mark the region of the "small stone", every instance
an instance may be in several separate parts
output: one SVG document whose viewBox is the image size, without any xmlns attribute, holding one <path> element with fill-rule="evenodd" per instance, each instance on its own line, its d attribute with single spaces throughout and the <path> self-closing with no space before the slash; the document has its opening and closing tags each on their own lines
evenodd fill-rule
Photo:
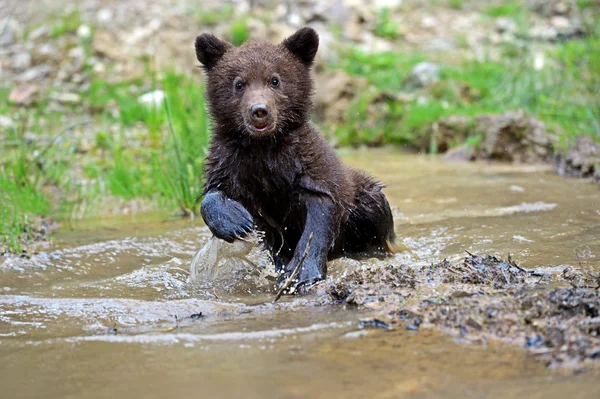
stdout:
<svg viewBox="0 0 600 399">
<path fill-rule="evenodd" d="M 99 75 L 104 74 L 105 70 L 106 72 L 106 67 L 103 62 L 99 62 L 94 64 L 92 69 L 94 73 Z"/>
<path fill-rule="evenodd" d="M 44 43 L 39 45 L 34 46 L 32 50 L 32 62 L 35 64 L 43 64 L 52 61 L 57 60 L 59 52 L 57 50 L 52 44 L 48 43 Z"/>
<path fill-rule="evenodd" d="M 16 70 L 24 70 L 30 67 L 32 58 L 30 54 L 28 53 L 18 53 L 12 57 L 12 68 Z"/>
<path fill-rule="evenodd" d="M 76 32 L 77 36 L 82 40 L 86 40 L 90 39 L 92 33 L 91 29 L 88 25 L 84 24 L 83 24 L 78 27 L 78 28 Z"/>
<path fill-rule="evenodd" d="M 405 81 L 405 85 L 418 88 L 428 86 L 439 81 L 440 77 L 440 73 L 441 69 L 439 65 L 429 62 L 421 62 L 414 66 L 410 74 Z"/>
<path fill-rule="evenodd" d="M 392 9 L 397 9 L 401 7 L 403 3 L 403 0 L 374 0 L 373 2 L 373 6 L 377 9 L 385 8 Z"/>
<path fill-rule="evenodd" d="M 166 96 L 164 90 L 156 90 L 149 92 L 142 95 L 138 98 L 138 103 L 148 106 L 152 106 L 157 107 L 162 106 Z"/>
<path fill-rule="evenodd" d="M 77 59 L 81 59 L 85 58 L 86 53 L 84 48 L 80 46 L 76 47 L 75 47 L 69 50 L 68 55 L 70 58 Z"/>
<path fill-rule="evenodd" d="M 97 20 L 101 23 L 105 23 L 110 22 L 113 18 L 113 13 L 111 9 L 107 8 L 102 8 L 97 14 Z"/>
<path fill-rule="evenodd" d="M 563 16 L 556 16 L 551 19 L 551 25 L 555 28 L 559 30 L 566 30 L 571 27 L 571 23 L 570 23 L 569 19 Z"/>
<path fill-rule="evenodd" d="M 17 77 L 17 80 L 23 82 L 27 82 L 35 80 L 39 80 L 45 78 L 49 73 L 51 69 L 49 65 L 43 64 L 31 68 L 27 70 Z"/>
<path fill-rule="evenodd" d="M 303 23 L 301 16 L 298 14 L 291 14 L 287 16 L 286 20 L 288 24 L 292 26 L 297 27 L 301 26 Z"/>
<path fill-rule="evenodd" d="M 517 24 L 514 19 L 506 17 L 500 17 L 496 19 L 496 28 L 498 32 L 503 33 L 510 33 L 514 34 L 517 30 Z"/>
<path fill-rule="evenodd" d="M 64 93 L 52 93 L 50 97 L 52 99 L 59 102 L 59 103 L 68 104 L 75 104 L 81 102 L 81 98 L 79 94 L 75 93 L 72 93 L 66 92 Z"/>
<path fill-rule="evenodd" d="M 30 32 L 27 38 L 30 41 L 34 41 L 40 38 L 48 35 L 49 31 L 49 30 L 48 26 L 44 25 L 42 25 Z"/>
<path fill-rule="evenodd" d="M 0 127 L 4 129 L 11 129 L 15 127 L 16 126 L 14 122 L 10 117 L 2 115 L 0 115 Z"/>
<path fill-rule="evenodd" d="M 19 105 L 29 106 L 35 99 L 35 97 L 39 90 L 38 86 L 31 84 L 22 84 L 13 89 L 9 95 L 9 102 Z"/>
<path fill-rule="evenodd" d="M 22 34 L 23 29 L 22 28 L 18 21 L 12 18 L 6 19 L 7 18 L 0 20 L 0 46 L 7 46 L 15 43 Z"/>
</svg>

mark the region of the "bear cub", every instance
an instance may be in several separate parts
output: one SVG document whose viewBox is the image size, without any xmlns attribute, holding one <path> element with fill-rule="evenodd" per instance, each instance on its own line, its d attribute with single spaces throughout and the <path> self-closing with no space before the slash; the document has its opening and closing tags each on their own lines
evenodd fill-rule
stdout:
<svg viewBox="0 0 600 399">
<path fill-rule="evenodd" d="M 340 256 L 360 257 L 389 255 L 395 238 L 392 214 L 387 200 L 381 190 L 383 186 L 366 174 L 342 164 L 336 153 L 310 121 L 312 86 L 310 70 L 318 48 L 319 38 L 313 29 L 304 27 L 278 45 L 261 42 L 249 42 L 237 47 L 210 34 L 201 34 L 195 41 L 196 55 L 206 73 L 206 93 L 210 115 L 213 121 L 213 135 L 205 165 L 205 184 L 201 212 L 204 221 L 215 236 L 229 242 L 243 238 L 254 229 L 264 231 L 264 244 L 269 251 L 279 272 L 278 285 L 282 285 L 300 264 L 292 288 L 297 292 L 326 277 L 326 262 Z"/>
</svg>

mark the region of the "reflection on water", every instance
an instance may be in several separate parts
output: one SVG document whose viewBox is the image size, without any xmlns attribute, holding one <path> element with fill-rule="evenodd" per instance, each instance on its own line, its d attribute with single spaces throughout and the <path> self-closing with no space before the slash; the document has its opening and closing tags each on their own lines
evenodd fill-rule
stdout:
<svg viewBox="0 0 600 399">
<path fill-rule="evenodd" d="M 357 330 L 357 319 L 366 315 L 341 306 L 318 306 L 322 299 L 285 297 L 273 306 L 272 276 L 267 256 L 256 249 L 225 268 L 200 261 L 197 271 L 200 282 L 187 283 L 190 260 L 211 236 L 200 221 L 164 221 L 164 217 L 138 217 L 121 222 L 113 220 L 83 224 L 61 231 L 53 248 L 31 259 L 7 258 L 0 266 L 0 380 L 8 397 L 92 397 L 122 396 L 136 392 L 141 397 L 185 396 L 266 398 L 327 397 L 387 398 L 406 397 L 562 397 L 577 392 L 583 397 L 599 397 L 598 375 L 567 376 L 548 375 L 542 365 L 523 352 L 492 344 L 486 347 L 455 345 L 450 338 L 433 331 L 403 331 Z M 399 264 L 429 263 L 463 256 L 465 250 L 510 255 L 522 265 L 529 268 L 565 266 L 600 267 L 600 188 L 582 181 L 559 178 L 539 168 L 445 163 L 427 157 L 401 156 L 389 150 L 369 150 L 345 154 L 345 161 L 369 171 L 387 184 L 386 193 L 394 209 L 397 234 L 406 250 L 387 261 Z M 360 267 L 361 263 L 343 258 L 330 263 L 331 279 L 346 267 Z"/>
</svg>

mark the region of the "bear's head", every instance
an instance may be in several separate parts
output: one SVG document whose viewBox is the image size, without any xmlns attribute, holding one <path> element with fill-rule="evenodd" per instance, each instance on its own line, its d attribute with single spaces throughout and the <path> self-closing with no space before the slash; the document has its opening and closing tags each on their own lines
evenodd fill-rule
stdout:
<svg viewBox="0 0 600 399">
<path fill-rule="evenodd" d="M 210 34 L 201 34 L 195 41 L 196 56 L 207 73 L 207 96 L 210 112 L 217 130 L 229 134 L 240 134 L 254 138 L 263 138 L 291 130 L 307 122 L 310 117 L 312 89 L 310 70 L 318 48 L 319 40 L 317 33 L 311 28 L 304 27 L 277 45 L 261 42 L 249 42 L 237 47 Z"/>
</svg>

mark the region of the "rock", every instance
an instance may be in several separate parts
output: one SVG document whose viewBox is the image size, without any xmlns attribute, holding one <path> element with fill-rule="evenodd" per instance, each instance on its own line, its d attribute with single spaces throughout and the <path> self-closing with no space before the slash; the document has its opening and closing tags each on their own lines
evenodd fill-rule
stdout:
<svg viewBox="0 0 600 399">
<path fill-rule="evenodd" d="M 63 92 L 65 93 L 57 93 L 55 92 L 50 95 L 51 99 L 63 104 L 76 104 L 81 102 L 81 98 L 79 94 L 75 93 Z"/>
<path fill-rule="evenodd" d="M 12 69 L 17 70 L 24 70 L 30 67 L 31 65 L 32 58 L 30 54 L 28 53 L 16 53 L 12 58 Z"/>
<path fill-rule="evenodd" d="M 76 33 L 79 38 L 83 40 L 88 40 L 91 38 L 92 32 L 91 28 L 87 25 L 85 24 L 81 24 L 77 29 Z"/>
<path fill-rule="evenodd" d="M 397 9 L 401 7 L 403 3 L 403 0 L 375 0 L 371 3 L 373 3 L 373 7 L 376 9 L 386 8 L 391 9 Z"/>
<path fill-rule="evenodd" d="M 570 1 L 564 0 L 527 0 L 526 3 L 528 7 L 532 10 L 545 17 L 550 17 L 556 15 L 569 15 L 577 11 L 577 5 Z"/>
<path fill-rule="evenodd" d="M 37 65 L 51 62 L 55 61 L 59 59 L 59 52 L 53 44 L 47 43 L 34 46 L 31 53 L 32 55 L 32 63 Z"/>
<path fill-rule="evenodd" d="M 517 30 L 517 24 L 514 19 L 507 17 L 498 17 L 496 20 L 496 30 L 501 33 L 506 33 L 515 34 Z"/>
<path fill-rule="evenodd" d="M 459 142 L 463 142 L 470 136 L 474 134 L 474 123 L 472 118 L 464 116 L 448 116 L 441 119 L 429 126 L 425 131 L 424 139 L 419 146 L 420 150 L 425 151 L 429 150 L 434 145 L 438 153 L 445 153 L 451 149 L 453 143 Z M 460 158 L 461 153 L 455 151 L 447 156 L 454 159 Z"/>
<path fill-rule="evenodd" d="M 49 74 L 51 70 L 50 66 L 46 64 L 42 64 L 31 68 L 27 70 L 17 77 L 17 80 L 21 82 L 27 82 L 35 80 L 40 80 L 44 78 Z"/>
<path fill-rule="evenodd" d="M 537 163 L 550 161 L 553 153 L 553 138 L 546 130 L 544 123 L 526 114 L 521 110 L 497 114 L 483 115 L 476 118 L 475 131 L 482 133 L 484 138 L 482 143 L 477 152 L 476 158 L 502 161 L 526 163 Z"/>
<path fill-rule="evenodd" d="M 287 24 L 293 27 L 297 28 L 304 24 L 304 22 L 299 14 L 292 13 L 287 16 L 286 19 Z"/>
<path fill-rule="evenodd" d="M 421 150 L 430 149 L 432 140 L 434 142 L 438 153 L 446 153 L 445 158 L 453 160 L 492 160 L 508 162 L 529 163 L 543 163 L 551 161 L 553 156 L 553 147 L 555 138 L 547 132 L 544 123 L 519 110 L 506 112 L 502 114 L 486 114 L 475 117 L 453 116 L 442 118 L 427 128 L 422 142 L 419 146 Z M 465 146 L 452 149 L 452 142 L 463 142 L 473 136 L 481 136 L 481 144 L 473 144 L 469 147 Z"/>
<path fill-rule="evenodd" d="M 131 33 L 123 37 L 123 41 L 129 45 L 132 46 L 139 43 L 144 40 L 149 38 L 159 30 L 162 25 L 161 19 L 153 18 L 147 25 L 140 27 L 135 28 Z"/>
<path fill-rule="evenodd" d="M 247 25 L 249 32 L 249 40 L 262 41 L 269 39 L 268 34 L 268 30 L 264 22 L 258 19 L 254 18 L 249 18 L 247 21 Z"/>
<path fill-rule="evenodd" d="M 533 39 L 545 41 L 553 41 L 557 39 L 558 35 L 558 31 L 554 27 L 544 24 L 538 24 L 529 29 L 529 36 Z"/>
<path fill-rule="evenodd" d="M 290 36 L 294 33 L 294 29 L 285 24 L 272 24 L 268 29 L 268 34 L 269 38 L 272 43 L 280 43 L 286 38 Z M 320 51 L 316 53 L 319 54 Z"/>
<path fill-rule="evenodd" d="M 388 52 L 392 51 L 394 47 L 392 43 L 385 39 L 376 36 L 369 32 L 364 32 L 362 36 L 363 43 L 359 44 L 357 47 L 363 51 L 369 53 L 375 53 Z"/>
<path fill-rule="evenodd" d="M 440 66 L 434 63 L 428 62 L 421 62 L 414 66 L 412 70 L 410 75 L 406 78 L 404 82 L 404 86 L 409 89 L 413 89 L 417 88 L 426 87 L 430 85 L 439 81 L 440 77 Z"/>
<path fill-rule="evenodd" d="M 107 8 L 102 8 L 104 9 L 99 10 L 97 14 L 97 21 L 103 24 L 108 23 L 113 19 L 113 13 L 111 9 Z"/>
<path fill-rule="evenodd" d="M 22 36 L 23 32 L 23 28 L 16 19 L 12 18 L 5 18 L 0 21 L 0 46 L 8 46 L 14 43 Z"/>
<path fill-rule="evenodd" d="M 315 76 L 315 83 L 316 91 L 314 99 L 316 116 L 322 120 L 334 124 L 344 122 L 347 110 L 351 101 L 352 101 L 365 85 L 364 81 L 353 77 L 341 70 L 330 70 Z"/>
<path fill-rule="evenodd" d="M 447 151 L 442 158 L 447 161 L 456 162 L 466 162 L 474 160 L 474 152 L 473 148 L 465 144 L 458 147 L 452 148 Z"/>
<path fill-rule="evenodd" d="M 32 42 L 37 40 L 48 35 L 49 31 L 49 29 L 47 25 L 42 25 L 33 30 L 29 33 L 27 37 L 28 41 Z"/>
<path fill-rule="evenodd" d="M 15 123 L 14 122 L 10 117 L 2 115 L 0 115 L 0 128 L 5 129 L 12 129 L 16 127 Z"/>
<path fill-rule="evenodd" d="M 141 104 L 151 107 L 151 106 L 158 107 L 162 106 L 166 96 L 165 92 L 161 90 L 155 90 L 150 92 L 149 92 L 142 95 L 138 98 L 138 102 Z"/>
<path fill-rule="evenodd" d="M 554 164 L 556 172 L 562 176 L 571 176 L 583 178 L 592 178 L 596 183 L 600 183 L 600 145 L 596 142 L 592 136 L 583 135 L 576 138 L 575 143 L 569 146 L 566 151 L 561 151 L 555 155 Z"/>
<path fill-rule="evenodd" d="M 97 56 L 104 57 L 108 58 L 112 60 L 121 60 L 125 58 L 122 49 L 123 45 L 121 41 L 118 36 L 111 32 L 107 31 L 97 31 L 93 38 L 92 44 L 92 48 L 94 52 Z"/>
<path fill-rule="evenodd" d="M 37 94 L 39 91 L 39 87 L 33 84 L 23 84 L 18 86 L 10 92 L 8 100 L 12 103 L 19 105 L 27 106 L 33 103 Z"/>
</svg>

